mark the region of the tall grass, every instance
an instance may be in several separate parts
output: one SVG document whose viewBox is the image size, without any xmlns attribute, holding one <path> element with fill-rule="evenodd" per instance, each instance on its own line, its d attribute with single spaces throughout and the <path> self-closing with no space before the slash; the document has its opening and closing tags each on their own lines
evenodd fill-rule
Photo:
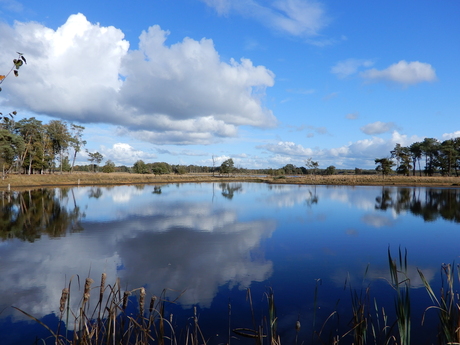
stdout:
<svg viewBox="0 0 460 345">
<path fill-rule="evenodd" d="M 167 313 L 168 304 L 177 302 L 167 300 L 165 290 L 158 296 L 148 297 L 144 287 L 123 291 L 119 279 L 112 285 L 106 283 L 106 275 L 102 274 L 99 286 L 94 286 L 94 281 L 89 277 L 82 283 L 79 276 L 73 276 L 62 292 L 59 303 L 58 324 L 57 328 L 53 329 L 25 311 L 13 307 L 37 322 L 47 329 L 50 335 L 43 343 L 50 339 L 57 345 L 107 345 L 111 344 L 130 345 L 158 344 L 163 345 L 206 345 L 208 341 L 201 329 L 196 306 L 193 310 L 193 314 L 187 321 L 185 331 L 177 332 L 173 315 Z M 388 315 L 387 311 L 377 303 L 377 297 L 372 298 L 370 284 L 366 285 L 364 278 L 360 288 L 356 289 L 346 279 L 344 289 L 348 288 L 350 293 L 350 304 L 345 327 L 338 321 L 345 319 L 339 315 L 338 308 L 329 315 L 325 321 L 319 322 L 316 311 L 321 280 L 316 281 L 312 318 L 313 334 L 312 339 L 300 339 L 300 316 L 290 330 L 295 333 L 294 345 L 320 344 L 385 345 L 411 345 L 411 320 L 410 281 L 408 277 L 407 251 L 399 250 L 398 256 L 393 258 L 388 248 L 388 258 L 390 278 L 389 283 L 394 292 L 395 315 Z M 457 285 L 460 281 L 460 265 L 443 264 L 441 268 L 442 287 L 437 295 L 421 271 L 417 270 L 433 304 L 425 310 L 425 314 L 433 310 L 437 312 L 439 320 L 438 344 L 460 345 L 460 298 Z M 243 344 L 242 338 L 248 339 L 258 345 L 282 345 L 281 337 L 278 332 L 279 316 L 276 308 L 274 291 L 270 287 L 264 294 L 267 306 L 266 311 L 257 317 L 251 291 L 248 287 L 246 296 L 253 325 L 247 328 L 231 328 L 232 310 L 230 300 L 228 306 L 228 344 L 235 338 L 232 334 L 240 337 L 238 343 Z"/>
<path fill-rule="evenodd" d="M 401 345 L 410 345 L 411 325 L 411 315 L 410 292 L 410 280 L 407 274 L 407 248 L 403 256 L 401 248 L 399 250 L 399 258 L 398 262 L 392 258 L 389 248 L 388 250 L 388 256 L 390 272 L 391 284 L 393 288 L 396 292 L 395 305 L 400 342 Z"/>
<path fill-rule="evenodd" d="M 67 287 L 62 290 L 59 311 L 59 322 L 56 330 L 52 330 L 49 326 L 28 313 L 18 308 L 14 308 L 45 327 L 49 332 L 54 344 L 59 345 L 100 345 L 104 344 L 137 345 L 151 344 L 170 345 L 178 345 L 174 329 L 172 325 L 173 321 L 172 313 L 168 320 L 165 316 L 165 303 L 175 303 L 167 301 L 164 290 L 160 297 L 152 296 L 147 310 L 146 307 L 146 293 L 144 287 L 122 292 L 119 279 L 112 285 L 106 285 L 106 275 L 102 273 L 100 286 L 92 287 L 94 281 L 90 278 L 86 278 L 83 289 L 83 293 L 79 300 L 78 306 L 76 310 L 71 309 L 73 295 L 71 287 L 73 280 L 72 278 Z M 198 318 L 195 311 L 193 327 L 187 330 L 185 343 L 191 345 L 206 344 L 197 322 Z M 95 289 L 99 289 L 99 293 L 96 306 L 91 307 L 91 294 Z M 127 311 L 131 308 L 137 309 L 135 316 Z M 77 283 L 80 287 L 80 279 L 77 275 Z M 131 305 L 136 299 L 137 305 Z"/>
<path fill-rule="evenodd" d="M 426 311 L 432 309 L 437 310 L 439 319 L 439 330 L 438 339 L 440 344 L 460 344 L 460 301 L 459 294 L 455 287 L 455 274 L 457 277 L 457 281 L 460 281 L 460 267 L 458 264 L 456 271 L 453 264 L 443 264 L 441 268 L 441 275 L 442 285 L 438 298 L 422 272 L 418 270 L 419 274 L 426 289 L 434 305 L 426 309 Z"/>
</svg>

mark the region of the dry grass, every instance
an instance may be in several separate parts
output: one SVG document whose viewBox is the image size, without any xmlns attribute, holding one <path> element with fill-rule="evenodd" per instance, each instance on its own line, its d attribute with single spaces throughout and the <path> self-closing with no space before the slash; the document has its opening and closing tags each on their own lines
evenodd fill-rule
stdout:
<svg viewBox="0 0 460 345">
<path fill-rule="evenodd" d="M 0 180 L 0 190 L 7 190 L 9 185 L 12 190 L 20 190 L 25 188 L 40 187 L 103 185 L 122 185 L 145 184 L 220 182 L 255 182 L 285 184 L 326 185 L 375 185 L 418 186 L 431 186 L 456 187 L 460 186 L 460 177 L 445 177 L 437 176 L 433 177 L 403 176 L 388 176 L 383 179 L 380 175 L 339 175 L 319 176 L 308 175 L 296 177 L 286 177 L 282 176 L 275 177 L 263 175 L 252 175 L 212 176 L 212 174 L 193 174 L 177 175 L 173 174 L 156 176 L 151 174 L 112 173 L 108 174 L 102 173 L 83 173 L 78 173 L 69 174 L 23 175 L 10 175 L 4 180 Z"/>
</svg>

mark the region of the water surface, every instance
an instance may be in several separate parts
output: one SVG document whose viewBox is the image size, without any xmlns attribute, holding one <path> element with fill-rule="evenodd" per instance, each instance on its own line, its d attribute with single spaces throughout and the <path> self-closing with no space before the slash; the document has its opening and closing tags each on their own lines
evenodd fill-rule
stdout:
<svg viewBox="0 0 460 345">
<path fill-rule="evenodd" d="M 345 332 L 350 314 L 350 287 L 359 291 L 369 286 L 381 305 L 387 307 L 391 316 L 394 296 L 388 282 L 388 248 L 396 258 L 399 248 L 408 252 L 413 310 L 414 337 L 420 336 L 418 344 L 434 342 L 436 332 L 435 313 L 426 317 L 433 324 L 419 328 L 421 318 L 429 300 L 416 269 L 420 268 L 431 284 L 439 284 L 440 264 L 456 262 L 460 253 L 460 189 L 421 188 L 275 185 L 243 183 L 207 183 L 202 184 L 184 184 L 50 189 L 2 194 L 0 217 L 0 311 L 0 334 L 7 334 L 0 343 L 13 344 L 44 336 L 21 314 L 9 307 L 13 305 L 49 322 L 55 322 L 61 291 L 71 279 L 91 277 L 97 281 L 103 272 L 107 273 L 109 283 L 119 277 L 126 290 L 144 286 L 148 295 L 160 295 L 165 287 L 171 300 L 183 292 L 173 310 L 178 320 L 189 318 L 193 305 L 198 307 L 202 327 L 213 343 L 227 343 L 228 323 L 227 303 L 232 303 L 231 327 L 251 327 L 252 323 L 248 304 L 245 299 L 246 291 L 250 286 L 259 316 L 267 308 L 264 293 L 271 287 L 275 292 L 280 332 L 286 342 L 293 341 L 295 322 L 302 321 L 300 337 L 310 343 L 314 327 L 317 331 L 334 310 L 341 315 L 340 332 Z"/>
</svg>

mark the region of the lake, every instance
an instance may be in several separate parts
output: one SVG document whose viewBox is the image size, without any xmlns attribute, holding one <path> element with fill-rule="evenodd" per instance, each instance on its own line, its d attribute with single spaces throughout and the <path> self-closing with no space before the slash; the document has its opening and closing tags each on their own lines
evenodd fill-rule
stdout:
<svg viewBox="0 0 460 345">
<path fill-rule="evenodd" d="M 186 324 L 196 306 L 200 325 L 210 344 L 228 343 L 229 328 L 252 327 L 252 311 L 246 296 L 250 287 L 255 317 L 258 321 L 267 310 L 267 292 L 273 289 L 278 320 L 278 332 L 283 343 L 290 343 L 319 344 L 336 334 L 342 336 L 341 344 L 351 344 L 354 338 L 349 334 L 352 311 L 351 298 L 353 294 L 364 296 L 369 287 L 369 312 L 374 314 L 374 297 L 379 311 L 387 314 L 390 327 L 396 320 L 394 306 L 395 292 L 390 285 L 388 250 L 394 259 L 407 250 L 412 319 L 413 344 L 436 344 L 437 318 L 435 309 L 426 311 L 423 327 L 422 320 L 426 308 L 432 304 L 417 270 L 421 270 L 437 294 L 441 281 L 441 263 L 458 263 L 460 252 L 460 188 L 274 185 L 250 183 L 183 184 L 43 189 L 2 194 L 0 218 L 0 344 L 33 344 L 36 339 L 48 336 L 49 332 L 10 306 L 15 306 L 51 325 L 56 325 L 61 292 L 72 280 L 72 288 L 81 291 L 86 277 L 92 277 L 97 288 L 102 273 L 107 273 L 107 283 L 114 284 L 118 277 L 124 290 L 145 287 L 148 299 L 152 295 L 160 296 L 165 288 L 169 300 L 179 299 L 168 307 L 178 328 Z M 241 344 L 246 340 L 233 333 L 232 343 Z M 299 332 L 295 328 L 297 320 L 301 325 Z M 79 302 L 75 296 L 73 306 Z"/>
</svg>

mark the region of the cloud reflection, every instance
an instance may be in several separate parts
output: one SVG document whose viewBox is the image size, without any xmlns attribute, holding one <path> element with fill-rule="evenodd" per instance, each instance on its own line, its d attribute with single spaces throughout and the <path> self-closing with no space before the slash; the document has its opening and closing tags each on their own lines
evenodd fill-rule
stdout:
<svg viewBox="0 0 460 345">
<path fill-rule="evenodd" d="M 112 204 L 105 200 L 102 208 L 96 208 L 94 199 L 87 199 L 86 212 L 91 216 L 80 223 L 85 231 L 69 234 L 56 240 L 51 240 L 46 236 L 42 236 L 41 240 L 32 244 L 16 240 L 7 242 L 2 248 L 2 255 L 0 259 L 0 272 L 2 279 L 0 290 L 0 308 L 13 305 L 32 314 L 37 318 L 58 310 L 61 291 L 69 281 L 70 274 L 74 274 L 71 288 L 78 288 L 76 274 L 82 282 L 89 274 L 96 282 L 93 286 L 97 286 L 102 272 L 107 273 L 109 283 L 113 283 L 118 275 L 123 285 L 129 289 L 145 286 L 148 293 L 159 295 L 164 288 L 186 291 L 178 302 L 187 308 L 195 304 L 204 307 L 209 307 L 220 286 L 226 284 L 232 287 L 247 288 L 253 282 L 261 282 L 269 278 L 273 271 L 273 264 L 260 253 L 260 242 L 271 236 L 277 226 L 274 220 L 239 221 L 236 211 L 229 208 L 217 207 L 210 202 L 200 201 L 187 203 L 165 198 L 155 204 L 149 189 L 143 194 L 133 198 L 133 202 L 123 208 L 114 207 L 120 199 L 112 197 L 121 194 L 115 189 L 109 190 L 103 189 L 98 202 L 104 199 L 112 199 Z M 77 291 L 73 300 L 75 309 L 82 292 Z M 94 218 L 99 209 L 102 214 L 102 223 Z M 23 315 L 15 314 L 14 319 L 23 319 Z M 106 217 L 110 212 L 114 212 L 116 216 Z M 132 188 L 134 195 L 140 192 Z"/>
</svg>

